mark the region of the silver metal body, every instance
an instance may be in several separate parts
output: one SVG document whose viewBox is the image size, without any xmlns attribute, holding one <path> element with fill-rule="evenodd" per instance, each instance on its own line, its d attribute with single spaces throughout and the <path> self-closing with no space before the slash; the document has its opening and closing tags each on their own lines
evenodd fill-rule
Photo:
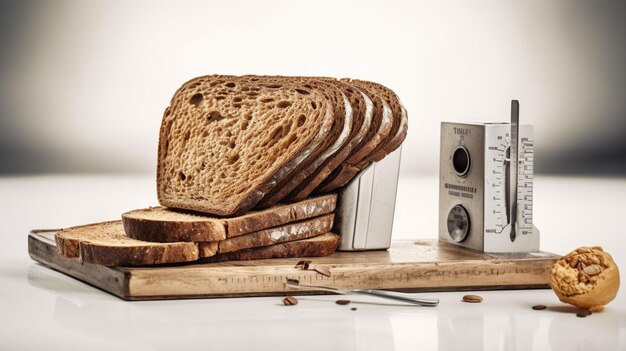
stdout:
<svg viewBox="0 0 626 351">
<path fill-rule="evenodd" d="M 406 294 L 380 290 L 370 289 L 346 290 L 323 286 L 302 285 L 296 280 L 288 279 L 285 283 L 287 286 L 298 289 L 324 291 L 344 295 L 356 294 L 373 296 L 391 300 L 399 301 L 423 306 L 434 307 L 439 304 L 439 299 L 415 298 L 410 295 Z"/>
<path fill-rule="evenodd" d="M 439 240 L 480 251 L 497 253 L 516 252 L 532 252 L 539 251 L 539 233 L 533 225 L 532 216 L 533 181 L 533 147 L 534 141 L 532 125 L 514 125 L 507 123 L 454 123 L 442 122 L 441 129 L 439 203 Z M 518 143 L 511 142 L 511 134 L 514 142 L 517 134 Z M 464 164 L 467 155 L 467 169 L 463 168 Z"/>
<path fill-rule="evenodd" d="M 393 225 L 398 177 L 401 155 L 401 147 L 380 161 L 372 164 L 361 172 L 339 192 L 334 228 L 341 236 L 341 241 L 338 250 L 343 251 L 355 251 L 387 249 L 390 247 Z"/>
</svg>

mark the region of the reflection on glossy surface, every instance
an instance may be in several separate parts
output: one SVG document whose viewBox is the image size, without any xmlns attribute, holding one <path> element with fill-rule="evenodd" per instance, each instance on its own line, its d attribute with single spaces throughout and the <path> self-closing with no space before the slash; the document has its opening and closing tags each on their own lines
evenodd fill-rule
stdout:
<svg viewBox="0 0 626 351">
<path fill-rule="evenodd" d="M 572 306 L 562 306 L 550 308 L 556 312 L 550 322 L 548 331 L 549 342 L 552 350 L 559 351 L 582 350 L 619 350 L 618 345 L 620 326 L 613 313 L 606 314 L 602 312 L 593 314 L 584 318 L 575 317 L 578 309 Z M 622 314 L 622 334 L 626 333 L 626 315 Z"/>
<path fill-rule="evenodd" d="M 283 306 L 280 297 L 126 302 L 79 281 L 34 263 L 27 257 L 26 236 L 32 227 L 60 226 L 113 218 L 124 209 L 138 208 L 148 202 L 143 194 L 130 191 L 144 183 L 152 191 L 153 179 L 135 180 L 125 187 L 126 179 L 84 178 L 80 181 L 91 201 L 82 201 L 80 193 L 68 191 L 78 183 L 75 178 L 42 178 L 43 184 L 33 179 L 0 182 L 0 193 L 5 201 L 0 202 L 0 213 L 5 214 L 0 251 L 0 349 L 53 350 L 185 350 L 189 349 L 264 350 L 513 350 L 626 350 L 626 300 L 622 290 L 603 312 L 579 319 L 573 309 L 561 303 L 551 290 L 537 290 L 419 293 L 415 297 L 440 298 L 440 305 L 434 308 L 385 303 L 365 296 L 350 296 L 352 303 L 345 306 L 335 305 L 338 296 L 302 296 L 297 306 Z M 542 245 L 548 252 L 565 253 L 578 246 L 597 244 L 607 247 L 620 267 L 626 266 L 623 237 L 615 235 L 612 224 L 601 220 L 610 209 L 620 208 L 626 195 L 626 182 L 557 179 L 537 179 L 537 192 L 543 194 L 537 201 L 537 221 L 542 227 Z M 436 188 L 437 178 L 430 180 L 403 180 L 398 199 L 394 237 L 398 239 L 427 237 L 412 225 L 418 219 L 429 233 L 427 213 L 433 208 L 426 202 L 416 203 L 413 194 L 422 194 Z M 468 292 L 484 297 L 483 303 L 471 305 L 460 300 Z M 570 205 L 567 210 L 548 205 L 558 196 Z M 547 310 L 535 311 L 530 308 L 538 304 L 548 305 Z M 90 218 L 109 210 L 111 217 Z M 562 222 L 561 218 L 582 219 L 575 222 Z M 432 224 L 434 229 L 437 217 L 433 213 Z M 578 189 L 577 195 L 569 192 L 573 188 Z M 41 215 L 32 219 L 32 213 Z"/>
</svg>

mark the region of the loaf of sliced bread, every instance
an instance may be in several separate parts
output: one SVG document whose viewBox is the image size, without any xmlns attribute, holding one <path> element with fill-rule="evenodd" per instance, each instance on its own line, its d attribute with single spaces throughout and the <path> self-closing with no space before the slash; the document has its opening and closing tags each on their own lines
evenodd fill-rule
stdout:
<svg viewBox="0 0 626 351">
<path fill-rule="evenodd" d="M 217 241 L 282 225 L 330 213 L 334 211 L 336 204 L 336 194 L 329 194 L 321 196 L 313 197 L 296 203 L 286 204 L 279 204 L 267 209 L 250 212 L 241 216 L 229 218 L 217 218 L 198 213 L 185 211 L 162 207 L 155 207 L 130 211 L 122 214 L 125 232 L 129 237 L 140 240 L 156 242 L 165 242 L 188 241 L 198 242 Z"/>
<path fill-rule="evenodd" d="M 186 82 L 174 95 L 170 105 L 165 111 L 160 129 L 157 175 L 158 200 L 164 206 L 192 210 L 222 216 L 236 216 L 248 211 L 295 168 L 312 153 L 317 152 L 335 132 L 336 118 L 336 103 L 320 91 L 295 82 L 280 81 L 268 81 L 257 77 L 205 76 Z"/>
<path fill-rule="evenodd" d="M 258 248 L 253 248 L 225 253 L 219 253 L 214 256 L 206 258 L 202 258 L 200 262 L 217 262 L 232 261 L 255 260 L 278 258 L 323 257 L 331 255 L 336 249 L 339 244 L 340 236 L 329 232 L 312 238 L 286 242 Z"/>
<path fill-rule="evenodd" d="M 196 261 L 199 257 L 198 244 L 189 242 L 161 243 L 146 242 L 127 237 L 124 232 L 122 221 L 111 221 L 68 228 L 57 232 L 55 236 L 58 252 L 63 256 L 70 258 L 80 258 L 83 262 L 109 266 L 138 265 L 147 265 Z"/>
<path fill-rule="evenodd" d="M 230 238 L 219 242 L 218 253 L 231 252 L 250 248 L 266 246 L 289 241 L 293 241 L 317 236 L 329 232 L 333 224 L 334 214 L 329 214 L 314 218 L 284 225 L 247 234 Z"/>
</svg>

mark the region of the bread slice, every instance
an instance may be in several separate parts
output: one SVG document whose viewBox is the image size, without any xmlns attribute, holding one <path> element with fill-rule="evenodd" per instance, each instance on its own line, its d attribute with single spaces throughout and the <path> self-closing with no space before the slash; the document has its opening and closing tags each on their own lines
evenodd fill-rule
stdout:
<svg viewBox="0 0 626 351">
<path fill-rule="evenodd" d="M 311 238 L 286 242 L 258 248 L 254 248 L 219 254 L 211 257 L 201 259 L 200 262 L 216 262 L 231 261 L 256 260 L 278 258 L 322 257 L 331 255 L 336 249 L 339 244 L 340 237 L 331 232 Z"/>
<path fill-rule="evenodd" d="M 215 75 L 196 78 L 184 84 L 174 95 L 170 105 L 165 111 L 160 129 L 157 175 L 158 200 L 164 206 L 192 210 L 222 216 L 234 216 L 247 212 L 268 192 L 331 136 L 336 118 L 333 110 L 334 102 L 314 89 L 295 82 L 272 82 L 253 77 L 219 76 Z"/>
<path fill-rule="evenodd" d="M 347 139 L 346 143 L 331 156 L 324 161 L 317 171 L 312 174 L 293 190 L 287 197 L 287 201 L 300 201 L 308 196 L 341 164 L 342 164 L 351 153 L 361 142 L 370 128 L 373 111 L 373 106 L 371 100 L 364 94 L 353 86 L 347 84 L 331 78 L 319 78 L 338 87 L 348 100 L 352 108 L 353 127 Z"/>
<path fill-rule="evenodd" d="M 112 221 L 81 226 L 64 229 L 56 233 L 55 239 L 59 253 L 63 256 L 70 258 L 80 258 L 83 262 L 109 266 L 124 266 L 147 265 L 188 262 L 222 253 L 234 252 L 246 249 L 255 248 L 315 237 L 326 233 L 332 229 L 334 214 L 328 214 L 314 218 L 278 227 L 238 236 L 221 241 L 199 242 L 180 242 L 160 243 L 143 241 L 130 238 L 125 235 L 121 221 Z"/>
<path fill-rule="evenodd" d="M 127 237 L 124 232 L 122 221 L 111 221 L 80 226 L 64 229 L 56 233 L 55 239 L 59 253 L 63 256 L 70 258 L 80 258 L 83 262 L 109 266 L 140 265 L 187 262 L 194 261 L 199 258 L 198 244 L 189 242 L 161 243 L 144 242 Z"/>
<path fill-rule="evenodd" d="M 408 117 L 406 111 L 397 95 L 390 89 L 383 85 L 374 82 L 359 80 L 351 80 L 350 83 L 358 87 L 369 89 L 382 97 L 385 102 L 390 106 L 393 116 L 393 124 L 389 135 L 371 154 L 366 161 L 361 162 L 360 167 L 362 170 L 369 164 L 367 161 L 375 162 L 380 160 L 390 153 L 397 149 L 402 143 L 406 137 L 408 129 Z"/>
<path fill-rule="evenodd" d="M 341 164 L 315 189 L 314 193 L 326 193 L 337 189 L 348 183 L 360 170 L 366 167 L 357 167 L 364 162 L 370 162 L 369 158 L 374 150 L 377 149 L 390 134 L 393 123 L 391 108 L 380 96 L 367 87 L 359 86 L 354 86 L 371 99 L 373 103 L 373 117 L 371 125 L 366 135 L 363 139 L 353 150 L 346 160 Z M 342 79 L 341 81 L 350 84 L 350 79 Z"/>
<path fill-rule="evenodd" d="M 333 226 L 334 213 L 277 227 L 263 230 L 239 236 L 236 236 L 219 242 L 218 248 L 217 252 L 222 253 L 231 252 L 251 248 L 271 245 L 288 241 L 293 241 L 313 237 L 329 232 Z M 207 257 L 202 255 L 202 249 L 205 243 L 200 243 L 201 253 L 200 257 Z M 209 247 L 213 243 L 208 243 Z M 211 254 L 207 256 L 212 256 L 215 254 Z"/>
<path fill-rule="evenodd" d="M 122 214 L 125 232 L 129 237 L 140 240 L 158 242 L 166 242 L 187 241 L 202 242 L 219 241 L 224 239 L 283 225 L 289 223 L 315 217 L 333 212 L 336 205 L 336 194 L 331 194 L 311 198 L 292 204 L 280 204 L 265 210 L 253 211 L 241 216 L 230 218 L 222 218 L 210 217 L 202 214 L 182 211 L 163 207 L 156 207 L 130 211 Z"/>
<path fill-rule="evenodd" d="M 258 208 L 266 208 L 284 200 L 289 193 L 308 177 L 316 172 L 323 162 L 338 151 L 347 141 L 353 126 L 352 117 L 352 108 L 349 102 L 343 93 L 333 84 L 317 79 L 305 77 L 286 77 L 279 76 L 275 77 L 263 77 L 264 79 L 281 84 L 285 84 L 285 82 L 297 82 L 308 88 L 318 90 L 333 102 L 335 119 L 332 130 L 323 146 L 322 145 L 295 169 L 282 183 L 278 183 L 258 204 Z"/>
</svg>

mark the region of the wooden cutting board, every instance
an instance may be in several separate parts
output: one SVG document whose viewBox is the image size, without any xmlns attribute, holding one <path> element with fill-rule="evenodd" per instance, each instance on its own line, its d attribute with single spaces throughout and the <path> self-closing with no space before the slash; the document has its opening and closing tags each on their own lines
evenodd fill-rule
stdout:
<svg viewBox="0 0 626 351">
<path fill-rule="evenodd" d="M 32 259 L 44 265 L 83 281 L 126 300 L 286 295 L 310 294 L 315 292 L 295 290 L 284 285 L 286 279 L 298 279 L 301 284 L 330 286 L 342 289 L 381 289 L 410 291 L 547 288 L 549 279 L 549 272 L 558 255 L 543 253 L 495 255 L 483 253 L 432 240 L 394 242 L 388 251 L 349 252 L 337 252 L 330 256 L 321 258 L 311 258 L 312 265 L 324 265 L 330 268 L 332 275 L 327 277 L 312 270 L 301 270 L 294 267 L 300 259 L 280 259 L 199 264 L 191 264 L 144 267 L 107 267 L 84 263 L 77 259 L 69 259 L 58 255 L 54 239 L 54 231 L 32 231 L 28 239 L 29 253 Z"/>
</svg>

